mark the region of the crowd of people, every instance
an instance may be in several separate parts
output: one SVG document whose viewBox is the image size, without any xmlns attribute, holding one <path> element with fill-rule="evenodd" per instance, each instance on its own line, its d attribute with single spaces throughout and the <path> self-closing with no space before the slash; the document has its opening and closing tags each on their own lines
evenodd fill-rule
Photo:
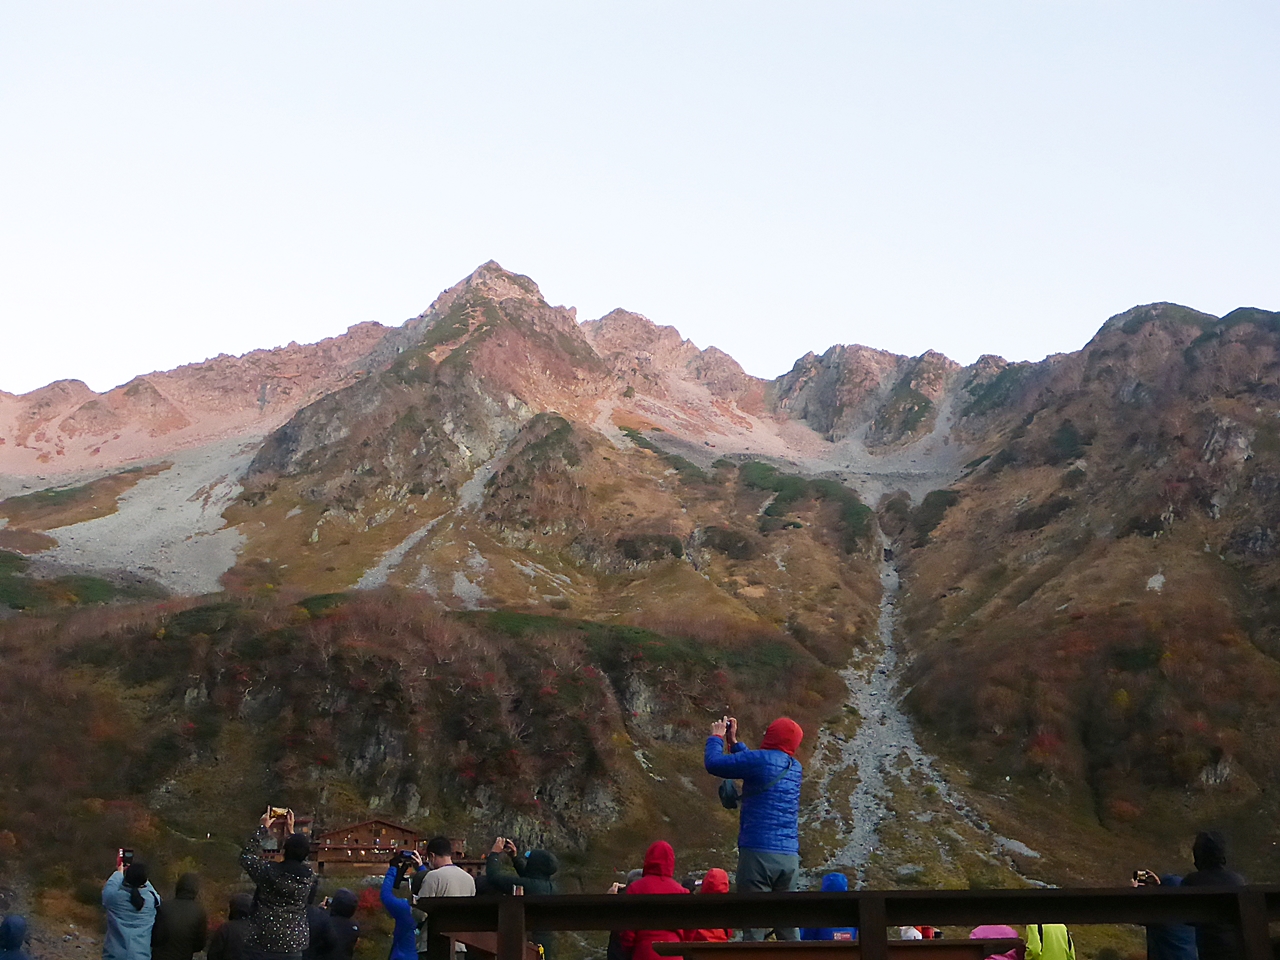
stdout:
<svg viewBox="0 0 1280 960">
<path fill-rule="evenodd" d="M 240 865 L 255 886 L 255 892 L 232 895 L 226 919 L 209 935 L 209 921 L 199 899 L 200 877 L 189 872 L 178 879 L 172 899 L 163 899 L 151 883 L 144 862 L 122 858 L 101 891 L 107 922 L 103 960 L 189 960 L 204 951 L 208 960 L 352 960 L 362 933 L 355 917 L 360 898 L 345 887 L 318 904 L 319 879 L 309 864 L 310 839 L 294 831 L 293 812 L 269 808 L 240 854 Z M 705 771 L 721 779 L 721 803 L 740 812 L 736 882 L 738 892 L 795 891 L 799 885 L 799 808 L 802 767 L 795 755 L 804 735 L 799 725 L 784 716 L 769 725 L 757 750 L 739 740 L 737 720 L 727 716 L 713 722 L 705 747 Z M 389 960 L 418 960 L 433 899 L 491 895 L 555 894 L 559 862 L 552 852 L 538 848 L 522 852 L 512 838 L 496 837 L 478 877 L 453 863 L 453 843 L 443 835 L 427 842 L 424 854 L 404 848 L 392 857 L 381 885 L 380 901 L 394 924 Z M 1232 924 L 1151 924 L 1147 929 L 1148 960 L 1240 960 L 1244 953 L 1239 930 Z M 667 841 L 652 842 L 640 866 L 607 892 L 617 894 L 727 894 L 730 890 L 730 872 L 720 867 L 676 880 L 676 852 Z M 988 960 L 1077 960 L 1071 933 L 1062 924 L 1029 924 L 1023 938 L 1011 926 L 985 925 L 963 934 L 975 939 L 1019 941 L 1017 946 Z M 1192 849 L 1196 870 L 1184 877 L 1135 870 L 1133 885 L 1238 886 L 1245 880 L 1227 868 L 1226 845 L 1220 833 L 1198 834 Z M 722 942 L 734 939 L 735 931 L 723 927 L 681 930 L 618 930 L 609 939 L 608 960 L 660 960 L 653 945 L 666 942 Z M 857 940 L 856 927 L 798 928 L 739 930 L 742 940 Z M 0 960 L 25 960 L 26 923 L 12 915 L 0 922 Z M 280 860 L 264 858 L 261 845 L 273 827 L 285 828 Z M 547 960 L 554 958 L 552 932 L 535 930 L 528 936 Z M 850 884 L 844 873 L 832 872 L 822 878 L 821 891 L 846 892 Z M 897 932 L 903 940 L 942 937 L 942 932 L 930 927 L 903 927 Z"/>
</svg>

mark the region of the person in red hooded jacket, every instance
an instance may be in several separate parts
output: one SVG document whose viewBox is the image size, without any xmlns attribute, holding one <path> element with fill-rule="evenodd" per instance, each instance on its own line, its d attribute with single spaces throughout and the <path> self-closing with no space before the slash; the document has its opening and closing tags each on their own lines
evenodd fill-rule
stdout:
<svg viewBox="0 0 1280 960">
<path fill-rule="evenodd" d="M 642 877 L 627 886 L 625 894 L 687 894 L 688 890 L 674 878 L 675 856 L 672 846 L 664 841 L 657 841 L 650 846 L 644 858 Z M 682 938 L 680 931 L 668 930 L 627 930 L 620 933 L 619 942 L 625 952 L 629 953 L 631 960 L 663 960 L 652 950 L 652 944 L 660 942 L 679 942 Z"/>
<path fill-rule="evenodd" d="M 699 888 L 699 894 L 723 894 L 729 892 L 729 878 L 725 870 L 718 868 L 710 868 L 703 879 Z M 685 930 L 682 940 L 687 941 L 714 942 L 728 942 L 732 937 L 733 933 L 732 929 L 707 929 Z"/>
</svg>

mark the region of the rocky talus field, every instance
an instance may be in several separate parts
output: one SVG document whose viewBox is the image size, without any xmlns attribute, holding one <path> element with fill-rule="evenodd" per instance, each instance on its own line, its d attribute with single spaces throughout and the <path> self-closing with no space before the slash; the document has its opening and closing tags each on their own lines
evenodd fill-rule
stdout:
<svg viewBox="0 0 1280 960">
<path fill-rule="evenodd" d="M 340 338 L 149 374 L 99 396 L 73 380 L 0 401 L 0 768 L 23 773 L 0 797 L 0 897 L 20 898 L 51 923 L 96 924 L 97 875 L 52 854 L 71 848 L 107 868 L 116 845 L 145 849 L 167 879 L 197 867 L 218 894 L 238 882 L 234 856 L 246 826 L 267 802 L 284 802 L 331 825 L 376 815 L 481 843 L 499 833 L 563 852 L 565 889 L 600 890 L 660 836 L 676 844 L 680 872 L 734 863 L 735 815 L 721 809 L 699 759 L 709 720 L 731 709 L 751 741 L 781 712 L 805 726 L 804 864 L 811 877 L 836 867 L 873 886 L 1113 885 L 1137 866 L 1186 870 L 1190 833 L 1208 824 L 1226 828 L 1248 877 L 1280 878 L 1280 314 L 1245 307 L 1220 318 L 1168 303 L 1136 307 L 1108 320 L 1081 351 L 1024 364 L 987 356 L 965 368 L 932 351 L 915 358 L 844 344 L 802 359 L 774 382 L 748 376 L 731 357 L 621 308 L 590 322 L 544 301 L 535 282 L 488 262 L 402 326 L 359 325 Z"/>
</svg>

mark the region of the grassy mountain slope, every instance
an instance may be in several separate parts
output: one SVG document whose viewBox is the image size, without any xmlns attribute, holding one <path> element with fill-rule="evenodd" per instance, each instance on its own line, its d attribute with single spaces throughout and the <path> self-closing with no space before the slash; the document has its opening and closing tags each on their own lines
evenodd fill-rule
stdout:
<svg viewBox="0 0 1280 960">
<path fill-rule="evenodd" d="M 1280 493 L 1280 372 L 1277 315 L 1217 318 L 1157 304 L 1113 318 L 1081 353 L 1035 365 L 1009 367 L 971 388 L 969 415 L 961 426 L 988 451 L 929 509 L 886 503 L 888 521 L 908 548 L 905 636 L 913 655 L 911 704 L 926 730 L 972 770 L 975 785 L 1112 831 L 1178 839 L 1207 822 L 1232 824 L 1253 874 L 1273 874 L 1274 821 L 1258 813 L 1273 810 L 1280 769 L 1272 746 L 1280 733 L 1280 663 L 1273 616 L 1277 571 L 1273 541 Z"/>
</svg>

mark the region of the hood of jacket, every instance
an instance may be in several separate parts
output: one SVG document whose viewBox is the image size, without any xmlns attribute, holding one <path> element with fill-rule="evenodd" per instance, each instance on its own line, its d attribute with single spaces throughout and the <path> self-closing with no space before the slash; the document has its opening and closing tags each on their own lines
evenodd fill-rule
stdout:
<svg viewBox="0 0 1280 960">
<path fill-rule="evenodd" d="M 648 849 L 644 857 L 643 875 L 650 876 L 673 877 L 675 866 L 675 855 L 672 847 L 667 841 L 655 841 Z"/>
<path fill-rule="evenodd" d="M 848 879 L 843 873 L 835 872 L 826 874 L 822 879 L 821 888 L 822 892 L 848 892 Z"/>
<path fill-rule="evenodd" d="M 341 888 L 332 895 L 330 906 L 330 914 L 337 917 L 348 918 L 353 916 L 358 905 L 358 898 L 354 891 L 346 888 Z"/>
<path fill-rule="evenodd" d="M 200 887 L 200 879 L 197 873 L 185 873 L 178 880 L 175 889 L 175 899 L 194 900 L 198 898 Z"/>
<path fill-rule="evenodd" d="M 769 725 L 761 742 L 761 749 L 771 749 L 780 750 L 790 755 L 794 755 L 800 744 L 803 737 L 803 731 L 799 724 L 787 717 L 783 717 L 775 720 Z"/>
<path fill-rule="evenodd" d="M 529 852 L 526 858 L 524 873 L 526 877 L 538 879 L 549 879 L 557 873 L 559 868 L 558 860 L 552 852 L 541 849 L 536 849 Z"/>
<path fill-rule="evenodd" d="M 229 911 L 229 920 L 233 921 L 246 919 L 253 913 L 253 895 L 248 893 L 237 893 L 230 898 Z"/>
<path fill-rule="evenodd" d="M 1008 925 L 990 924 L 976 926 L 969 934 L 969 939 L 1011 939 L 1020 938 L 1018 931 Z"/>
<path fill-rule="evenodd" d="M 20 951 L 26 938 L 27 926 L 25 919 L 20 916 L 8 916 L 0 925 L 0 950 L 13 951 Z"/>
<path fill-rule="evenodd" d="M 710 868 L 705 875 L 698 892 L 705 894 L 724 894 L 729 892 L 729 879 L 726 871 L 719 868 Z"/>
<path fill-rule="evenodd" d="M 1194 864 L 1197 870 L 1209 870 L 1224 867 L 1227 861 L 1225 837 L 1218 831 L 1207 831 L 1197 834 L 1193 844 L 1193 852 Z"/>
</svg>

